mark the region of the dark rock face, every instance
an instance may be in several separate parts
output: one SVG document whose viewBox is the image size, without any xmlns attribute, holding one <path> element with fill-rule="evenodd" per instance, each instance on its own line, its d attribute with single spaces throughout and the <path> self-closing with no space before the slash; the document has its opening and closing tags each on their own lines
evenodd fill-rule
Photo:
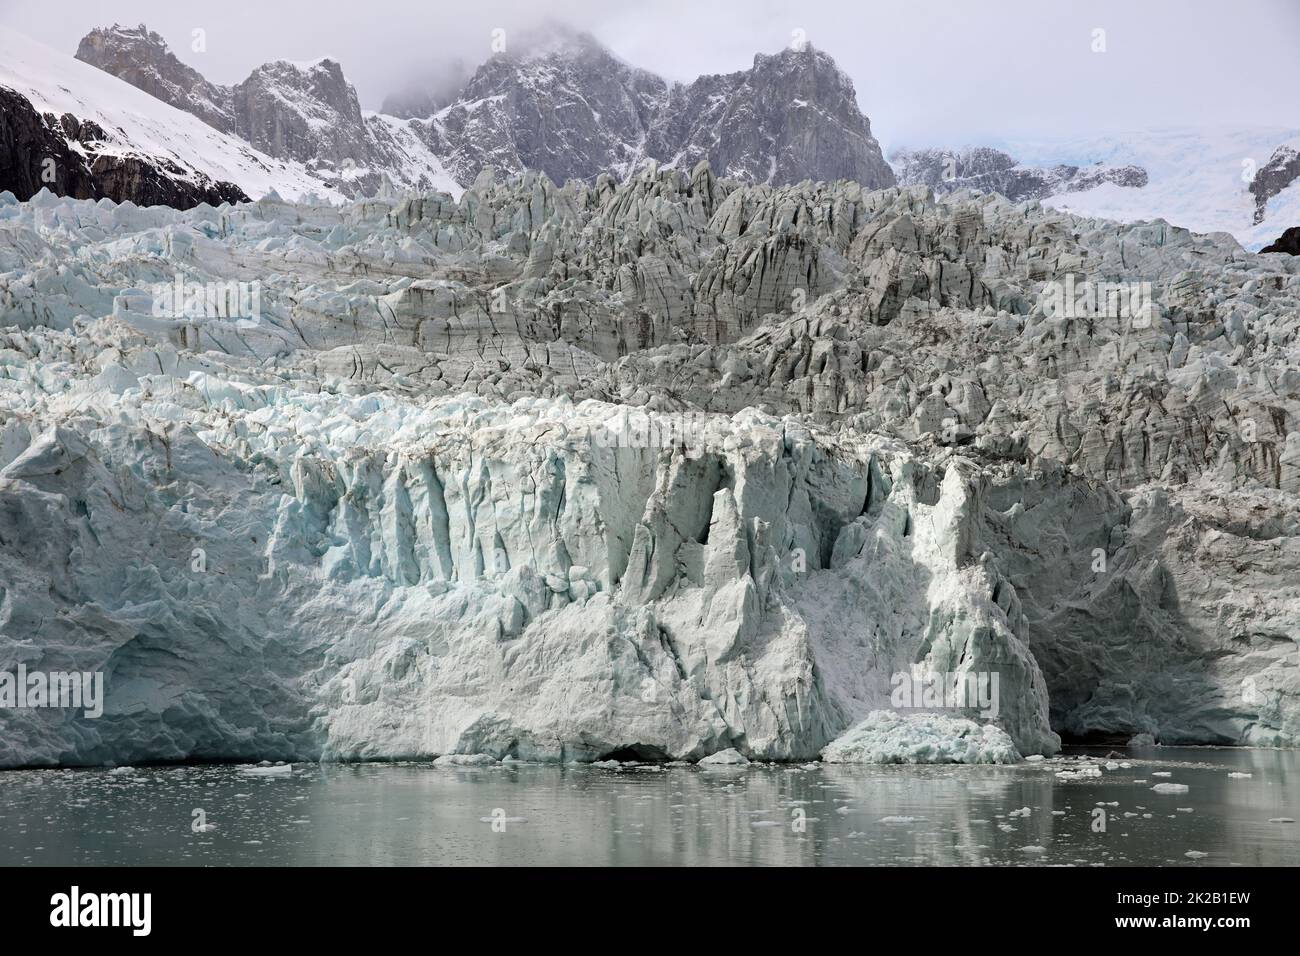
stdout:
<svg viewBox="0 0 1300 956">
<path fill-rule="evenodd" d="M 453 93 L 448 92 L 456 67 L 424 95 L 410 88 L 389 101 L 403 118 L 365 116 L 339 65 L 327 59 L 304 65 L 280 61 L 260 67 L 233 88 L 214 85 L 175 58 L 160 37 L 143 27 L 93 30 L 82 42 L 76 56 L 278 157 L 298 160 L 351 195 L 372 193 L 385 178 L 409 187 L 429 186 L 445 170 L 460 186 L 470 186 L 483 168 L 494 165 L 509 173 L 541 171 L 558 184 L 574 178 L 590 182 L 605 171 L 624 178 L 648 159 L 687 170 L 703 159 L 729 178 L 780 185 L 806 180 L 853 180 L 874 189 L 895 184 L 895 177 L 857 104 L 853 84 L 828 55 L 809 47 L 756 57 L 752 69 L 669 86 L 660 76 L 626 65 L 589 35 L 553 25 L 484 63 Z"/>
<path fill-rule="evenodd" d="M 56 194 L 82 199 L 108 198 L 118 202 L 130 201 L 142 206 L 165 205 L 184 210 L 205 202 L 215 206 L 225 202 L 245 202 L 249 199 L 235 184 L 207 179 L 196 183 L 182 168 L 165 160 L 151 162 L 138 157 L 99 154 L 96 147 L 105 141 L 104 131 L 93 122 L 83 122 L 68 113 L 60 117 L 39 113 L 26 98 L 11 90 L 0 88 L 0 190 L 12 191 L 21 202 L 29 199 L 44 187 Z"/>
<path fill-rule="evenodd" d="M 1287 228 L 1282 235 L 1276 241 L 1260 250 L 1263 253 L 1283 253 L 1294 256 L 1300 255 L 1300 226 Z"/>
<path fill-rule="evenodd" d="M 1300 152 L 1289 146 L 1281 146 L 1273 153 L 1268 162 L 1259 168 L 1249 186 L 1249 190 L 1255 198 L 1256 205 L 1254 223 L 1258 224 L 1264 221 L 1268 201 L 1300 178 Z"/>
<path fill-rule="evenodd" d="M 527 170 L 543 171 L 555 184 L 572 179 L 589 180 L 603 172 L 627 173 L 644 154 L 639 147 L 666 98 L 667 86 L 662 79 L 646 71 L 627 66 L 589 36 L 553 30 L 517 53 L 507 52 L 492 57 L 476 71 L 452 104 L 433 117 L 430 133 L 431 145 L 460 183 L 467 186 L 486 165 L 498 166 L 512 172 Z"/>
<path fill-rule="evenodd" d="M 647 154 L 686 169 L 705 159 L 719 176 L 782 185 L 809 179 L 820 181 L 852 180 L 874 189 L 895 185 L 895 175 L 872 136 L 868 119 L 858 109 L 854 85 L 828 55 L 807 45 L 801 50 L 787 49 L 775 55 L 756 55 L 752 69 L 727 75 L 704 76 L 690 84 L 675 86 L 658 122 L 652 128 L 646 146 Z"/>
<path fill-rule="evenodd" d="M 75 58 L 120 78 L 162 101 L 196 116 L 222 132 L 236 134 L 236 122 L 230 89 L 207 81 L 200 73 L 177 59 L 161 36 L 142 25 L 136 28 L 115 27 L 94 29 L 81 40 Z"/>
<path fill-rule="evenodd" d="M 291 158 L 308 165 L 323 164 L 334 167 L 350 159 L 357 163 L 369 163 L 374 157 L 373 145 L 368 136 L 356 92 L 346 80 L 338 63 L 327 58 L 307 66 L 278 61 L 259 66 L 246 80 L 232 88 L 231 94 L 236 122 L 235 133 L 260 150 L 278 158 Z"/>
<path fill-rule="evenodd" d="M 901 184 L 930 186 L 937 194 L 966 189 L 999 194 L 1015 202 L 1038 200 L 1061 193 L 1083 191 L 1108 182 L 1124 187 L 1141 188 L 1148 184 L 1148 174 L 1143 168 L 1131 165 L 1119 167 L 1103 165 L 1084 167 L 1063 164 L 1047 168 L 1024 165 L 1006 153 L 986 146 L 960 150 L 928 149 L 899 151 L 892 156 Z"/>
</svg>

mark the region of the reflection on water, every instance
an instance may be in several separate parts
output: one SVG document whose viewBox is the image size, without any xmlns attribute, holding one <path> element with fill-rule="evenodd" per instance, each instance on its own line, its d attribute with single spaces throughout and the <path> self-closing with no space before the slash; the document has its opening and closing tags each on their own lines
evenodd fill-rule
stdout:
<svg viewBox="0 0 1300 956">
<path fill-rule="evenodd" d="M 290 775 L 256 775 L 228 766 L 0 772 L 0 864 L 179 864 L 780 865 L 1300 865 L 1300 824 L 1281 821 L 1300 816 L 1300 752 L 1155 747 L 1108 759 L 1129 764 L 1106 770 L 1106 751 L 1075 751 L 1068 761 L 1001 767 L 882 767 L 779 765 L 734 769 L 640 767 L 612 770 L 531 765 L 441 770 L 428 764 L 296 765 Z M 1102 777 L 1058 778 L 1057 770 L 1101 766 Z M 1159 783 L 1185 784 L 1187 792 L 1159 793 L 1150 788 Z"/>
</svg>

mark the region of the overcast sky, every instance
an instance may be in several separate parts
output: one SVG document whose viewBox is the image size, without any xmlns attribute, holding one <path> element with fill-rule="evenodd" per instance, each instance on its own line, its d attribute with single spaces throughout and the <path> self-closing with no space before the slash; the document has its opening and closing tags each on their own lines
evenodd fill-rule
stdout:
<svg viewBox="0 0 1300 956">
<path fill-rule="evenodd" d="M 545 4 L 532 0 L 226 0 L 198 3 L 181 0 L 0 0 L 0 21 L 69 54 L 92 26 L 143 23 L 165 36 L 178 56 L 218 83 L 236 82 L 265 60 L 336 57 L 368 109 L 416 75 L 438 74 L 457 59 L 473 65 L 489 56 L 492 29 L 523 30 L 548 14 L 593 34 L 626 60 L 677 80 L 749 67 L 755 52 L 774 52 L 801 29 L 812 44 L 830 53 L 855 82 L 860 103 L 886 150 L 906 144 L 977 142 L 999 137 L 1086 134 L 1173 125 L 1259 124 L 1300 128 L 1296 67 L 1300 62 L 1300 0 L 718 0 L 564 0 Z M 206 32 L 206 53 L 191 51 L 191 33 L 198 27 Z M 1102 29 L 1106 52 L 1092 52 Z"/>
</svg>

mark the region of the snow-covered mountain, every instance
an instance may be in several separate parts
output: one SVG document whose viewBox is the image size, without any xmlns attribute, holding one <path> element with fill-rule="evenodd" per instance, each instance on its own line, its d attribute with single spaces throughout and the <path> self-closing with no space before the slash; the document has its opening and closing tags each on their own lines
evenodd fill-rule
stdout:
<svg viewBox="0 0 1300 956">
<path fill-rule="evenodd" d="M 437 94 L 447 104 L 425 116 L 400 118 L 365 112 L 337 62 L 327 58 L 305 64 L 280 61 L 264 65 L 235 87 L 216 87 L 174 56 L 158 33 L 119 26 L 92 31 L 81 43 L 76 56 L 239 136 L 272 155 L 296 159 L 348 194 L 370 194 L 384 178 L 399 187 L 460 193 L 488 165 L 509 173 L 540 170 L 558 184 L 572 178 L 591 181 L 604 172 L 625 178 L 646 160 L 688 169 L 704 158 L 724 176 L 779 185 L 800 180 L 852 179 L 873 188 L 893 184 L 894 176 L 857 104 L 853 84 L 826 53 L 810 48 L 756 56 L 752 69 L 671 86 L 655 74 L 624 63 L 588 34 L 551 24 L 490 58 L 452 95 Z M 418 107 L 419 97 L 407 90 L 400 103 L 407 115 Z"/>
<path fill-rule="evenodd" d="M 1137 165 L 1117 166 L 1100 163 L 1087 167 L 1059 164 L 1046 168 L 1024 164 L 1005 152 L 986 147 L 969 147 L 957 150 L 936 148 L 894 151 L 889 158 L 897 170 L 900 183 L 907 185 L 925 185 L 942 194 L 967 189 L 998 193 L 1015 202 L 1046 199 L 1054 195 L 1084 191 L 1108 183 L 1127 188 L 1141 188 L 1148 184 L 1147 172 Z"/>
<path fill-rule="evenodd" d="M 853 83 L 826 53 L 807 45 L 801 50 L 787 48 L 774 55 L 757 55 L 750 70 L 723 75 L 704 76 L 691 83 L 674 85 L 665 106 L 648 131 L 645 153 L 673 166 L 689 169 L 706 159 L 718 175 L 752 182 L 782 185 L 809 179 L 819 181 L 851 180 L 872 189 L 890 186 L 896 181 L 893 169 L 885 161 L 866 116 L 859 110 Z"/>
<path fill-rule="evenodd" d="M 36 42 L 8 28 L 0 27 L 0 167 L 0 186 L 25 199 L 46 186 L 53 192 L 83 198 L 108 198 L 186 207 L 205 201 L 214 204 L 266 195 L 340 197 L 295 161 L 274 158 L 123 81 Z"/>
<path fill-rule="evenodd" d="M 76 58 L 119 78 L 247 142 L 270 155 L 302 163 L 319 180 L 350 195 L 375 193 L 386 179 L 397 188 L 423 191 L 460 190 L 417 131 L 404 123 L 362 110 L 355 89 L 347 82 L 338 62 L 326 56 L 310 62 L 275 61 L 258 67 L 241 83 L 228 87 L 211 83 L 173 54 L 161 36 L 142 25 L 134 28 L 115 26 L 90 32 L 79 44 Z"/>
<path fill-rule="evenodd" d="M 966 187 L 995 191 L 1014 199 L 1040 199 L 1046 204 L 1083 215 L 1129 222 L 1158 219 L 1199 232 L 1230 232 L 1245 248 L 1257 251 L 1300 222 L 1300 131 L 1285 128 L 1242 127 L 1215 129 L 1170 128 L 1093 137 L 994 141 L 985 148 L 962 147 L 901 150 L 892 153 L 902 182 L 923 183 L 943 193 Z"/>
</svg>

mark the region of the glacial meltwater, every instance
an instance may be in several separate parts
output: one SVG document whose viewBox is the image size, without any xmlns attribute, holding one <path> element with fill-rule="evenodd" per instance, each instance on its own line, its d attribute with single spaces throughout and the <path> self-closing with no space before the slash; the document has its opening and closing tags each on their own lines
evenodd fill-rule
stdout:
<svg viewBox="0 0 1300 956">
<path fill-rule="evenodd" d="M 607 768 L 513 763 L 443 769 L 427 763 L 363 764 L 297 764 L 282 769 L 216 765 L 0 772 L 0 864 L 333 865 L 1075 865 L 1300 866 L 1300 753 L 1293 751 L 1159 747 L 1142 750 L 1071 749 L 1062 758 L 1003 766 L 889 766 L 782 764 L 708 768 L 638 764 Z"/>
</svg>

